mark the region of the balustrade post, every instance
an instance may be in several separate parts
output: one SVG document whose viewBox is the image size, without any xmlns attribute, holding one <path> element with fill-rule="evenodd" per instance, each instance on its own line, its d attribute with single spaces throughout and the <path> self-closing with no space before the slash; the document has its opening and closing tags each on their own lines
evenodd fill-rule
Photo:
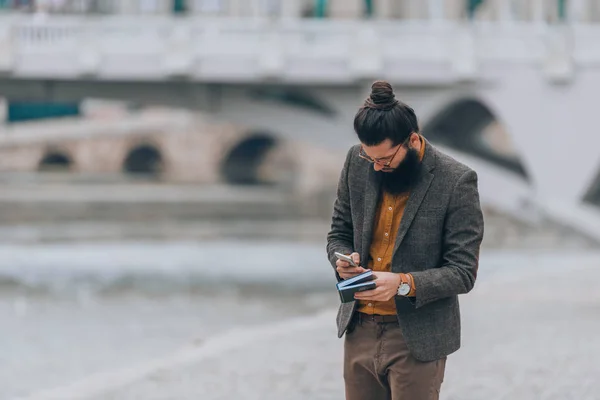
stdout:
<svg viewBox="0 0 600 400">
<path fill-rule="evenodd" d="M 94 30 L 84 29 L 79 39 L 79 49 L 73 49 L 78 54 L 79 68 L 80 73 L 85 76 L 95 75 L 97 73 L 100 63 L 100 47 L 97 42 L 98 38 L 93 31 Z"/>
<path fill-rule="evenodd" d="M 265 0 L 247 0 L 249 8 L 244 15 L 246 17 L 260 18 L 263 17 L 267 14 L 266 9 L 268 6 Z"/>
<path fill-rule="evenodd" d="M 239 0 L 228 0 L 228 5 L 227 14 L 228 16 L 239 17 L 241 13 L 241 1 Z"/>
<path fill-rule="evenodd" d="M 444 0 L 428 0 L 428 15 L 430 20 L 437 22 L 443 21 L 445 16 L 444 9 Z"/>
<path fill-rule="evenodd" d="M 343 19 L 346 18 L 354 19 L 362 17 L 364 14 L 364 0 L 329 0 L 329 15 L 333 18 Z"/>
<path fill-rule="evenodd" d="M 0 71 L 7 72 L 11 71 L 13 64 L 13 35 L 14 29 L 9 23 L 8 26 L 0 27 Z"/>
<path fill-rule="evenodd" d="M 586 20 L 586 12 L 588 4 L 588 0 L 570 0 L 567 4 L 567 17 L 569 21 L 576 22 L 582 22 Z"/>
<path fill-rule="evenodd" d="M 282 18 L 291 19 L 296 19 L 301 17 L 302 10 L 301 7 L 302 5 L 300 0 L 282 0 L 280 4 L 281 16 Z"/>
<path fill-rule="evenodd" d="M 379 0 L 375 5 L 374 10 L 374 14 L 375 18 L 380 19 L 388 19 L 392 17 L 393 13 L 393 6 L 394 0 Z"/>
<path fill-rule="evenodd" d="M 246 17 L 255 16 L 256 10 L 256 2 L 253 0 L 229 0 L 230 7 L 229 10 L 229 15 L 236 17 Z"/>
<path fill-rule="evenodd" d="M 217 15 L 225 13 L 229 13 L 228 2 L 225 0 L 195 0 L 193 8 L 195 14 L 208 15 Z"/>
<path fill-rule="evenodd" d="M 114 11 L 118 14 L 132 14 L 138 12 L 139 10 L 138 6 L 139 6 L 138 2 L 135 0 L 120 0 L 122 1 L 117 3 L 118 5 L 116 10 Z"/>
<path fill-rule="evenodd" d="M 512 15 L 511 4 L 511 0 L 496 0 L 496 13 L 498 20 L 502 23 L 509 23 L 514 21 L 514 16 Z"/>
<path fill-rule="evenodd" d="M 163 59 L 163 66 L 166 73 L 172 76 L 185 76 L 190 72 L 192 65 L 192 58 L 193 50 L 191 44 L 193 40 L 192 34 L 188 25 L 184 24 L 179 24 L 173 26 L 167 37 L 163 39 L 166 40 L 168 56 Z"/>
<path fill-rule="evenodd" d="M 534 23 L 541 24 L 545 22 L 544 13 L 544 0 L 531 0 L 533 3 L 533 16 L 532 18 Z"/>
</svg>

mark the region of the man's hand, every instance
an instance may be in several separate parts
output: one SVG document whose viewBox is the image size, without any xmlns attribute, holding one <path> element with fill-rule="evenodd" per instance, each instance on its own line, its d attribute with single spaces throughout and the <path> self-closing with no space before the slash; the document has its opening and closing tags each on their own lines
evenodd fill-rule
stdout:
<svg viewBox="0 0 600 400">
<path fill-rule="evenodd" d="M 376 288 L 374 289 L 356 293 L 354 297 L 358 300 L 387 301 L 394 297 L 397 294 L 398 288 L 401 282 L 400 275 L 396 273 L 386 272 L 374 272 L 375 278 Z"/>
<path fill-rule="evenodd" d="M 367 270 L 359 266 L 357 267 L 351 266 L 348 262 L 338 259 L 336 262 L 336 270 L 342 279 L 347 279 L 353 277 L 362 273 Z M 360 257 L 358 253 L 355 252 L 350 255 L 356 265 L 360 265 Z"/>
</svg>

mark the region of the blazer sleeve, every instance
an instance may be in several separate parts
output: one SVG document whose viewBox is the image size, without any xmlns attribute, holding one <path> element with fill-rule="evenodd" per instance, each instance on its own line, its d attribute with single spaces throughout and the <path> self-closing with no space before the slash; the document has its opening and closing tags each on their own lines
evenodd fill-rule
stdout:
<svg viewBox="0 0 600 400">
<path fill-rule="evenodd" d="M 330 230 L 327 235 L 327 242 L 326 249 L 329 261 L 334 269 L 336 277 L 338 281 L 342 280 L 337 272 L 335 263 L 337 259 L 334 253 L 339 252 L 345 254 L 350 254 L 354 251 L 353 234 L 353 227 L 351 211 L 351 206 L 348 179 L 350 163 L 354 147 L 348 151 L 346 159 L 338 182 L 336 199 L 334 203 Z"/>
<path fill-rule="evenodd" d="M 413 299 L 416 309 L 439 299 L 469 292 L 474 286 L 478 270 L 480 246 L 483 239 L 484 225 L 478 190 L 478 180 L 476 172 L 468 169 L 458 180 L 453 190 L 447 211 L 443 234 L 443 264 L 439 267 L 411 273 L 414 279 L 417 296 Z"/>
</svg>

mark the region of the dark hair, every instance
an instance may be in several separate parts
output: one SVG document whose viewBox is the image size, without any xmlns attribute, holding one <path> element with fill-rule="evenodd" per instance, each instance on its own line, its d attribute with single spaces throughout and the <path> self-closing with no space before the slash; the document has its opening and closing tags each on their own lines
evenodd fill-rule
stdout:
<svg viewBox="0 0 600 400">
<path fill-rule="evenodd" d="M 409 106 L 395 99 L 395 95 L 391 86 L 388 82 L 382 81 L 377 81 L 373 83 L 371 93 L 355 116 L 354 121 L 354 129 L 361 142 L 368 146 L 377 145 L 389 138 L 393 143 L 393 145 L 397 145 L 403 142 L 414 132 L 419 132 L 417 119 L 413 109 Z"/>
</svg>

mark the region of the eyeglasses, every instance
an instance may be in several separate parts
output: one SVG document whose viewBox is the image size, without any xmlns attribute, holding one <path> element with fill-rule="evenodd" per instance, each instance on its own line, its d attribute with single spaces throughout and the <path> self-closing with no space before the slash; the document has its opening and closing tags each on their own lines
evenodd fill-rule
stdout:
<svg viewBox="0 0 600 400">
<path fill-rule="evenodd" d="M 389 167 L 395 157 L 400 149 L 406 143 L 401 143 L 396 150 L 392 156 L 376 159 L 374 159 L 367 155 L 362 146 L 361 147 L 359 153 L 359 157 L 360 157 L 371 163 L 376 163 L 381 166 L 385 168 Z"/>
</svg>

